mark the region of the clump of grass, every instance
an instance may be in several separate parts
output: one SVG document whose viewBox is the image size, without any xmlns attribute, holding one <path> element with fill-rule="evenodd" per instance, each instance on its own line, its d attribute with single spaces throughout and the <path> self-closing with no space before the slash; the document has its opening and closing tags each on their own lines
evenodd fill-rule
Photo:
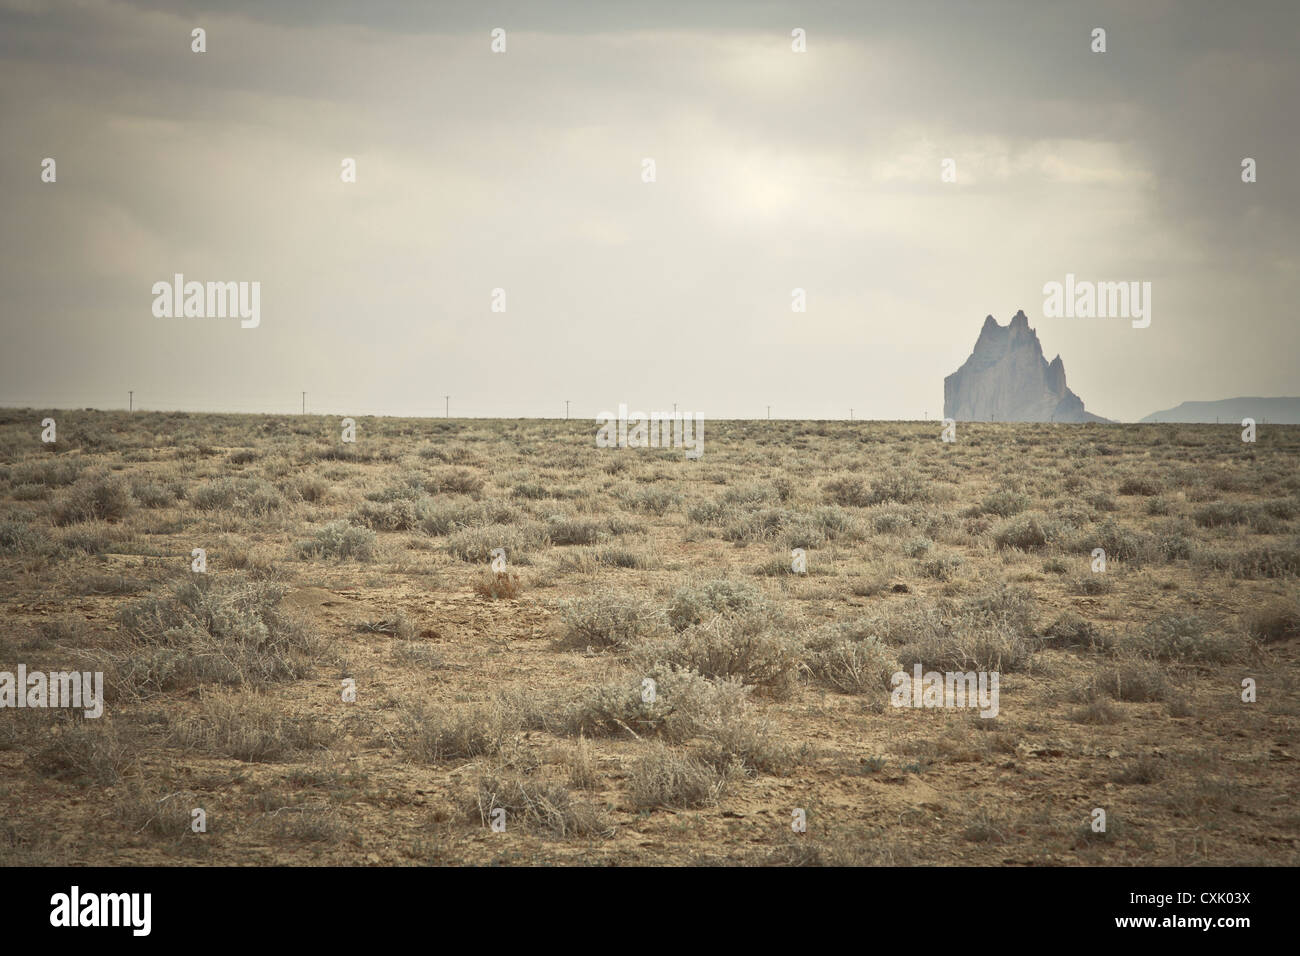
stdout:
<svg viewBox="0 0 1300 956">
<path fill-rule="evenodd" d="M 959 555 L 952 553 L 944 553 L 935 555 L 920 562 L 919 567 L 920 573 L 926 577 L 941 581 L 950 581 L 965 564 L 964 559 Z"/>
<path fill-rule="evenodd" d="M 647 641 L 636 648 L 633 660 L 648 668 L 659 662 L 665 662 L 700 674 L 708 678 L 734 678 L 770 697 L 783 700 L 793 693 L 802 666 L 798 645 L 784 633 L 784 622 L 767 610 L 759 609 L 736 614 L 720 615 L 659 639 Z"/>
<path fill-rule="evenodd" d="M 1094 528 L 1091 532 L 1083 534 L 1078 540 L 1077 550 L 1090 552 L 1099 547 L 1105 550 L 1108 559 L 1139 562 L 1152 557 L 1156 550 L 1155 543 L 1151 536 L 1127 527 L 1108 517 Z"/>
<path fill-rule="evenodd" d="M 973 816 L 968 824 L 964 829 L 962 835 L 968 841 L 980 843 L 995 843 L 999 844 L 1007 842 L 1014 831 L 1014 824 L 1005 818 L 992 814 L 986 809 L 979 809 Z"/>
<path fill-rule="evenodd" d="M 933 542 L 928 538 L 922 536 L 910 539 L 904 543 L 902 549 L 904 554 L 910 558 L 920 558 L 929 552 L 933 546 Z"/>
<path fill-rule="evenodd" d="M 274 762 L 302 752 L 327 748 L 337 735 L 333 726 L 315 717 L 296 717 L 285 714 L 274 702 L 256 693 L 223 692 L 204 693 L 198 714 L 181 722 L 173 731 L 172 738 L 176 745 L 249 762 Z"/>
<path fill-rule="evenodd" d="M 52 734 L 44 739 L 42 745 L 28 756 L 28 762 L 40 774 L 82 785 L 112 786 L 117 784 L 136 762 L 135 751 L 131 741 L 109 721 L 79 721 L 56 722 Z"/>
<path fill-rule="evenodd" d="M 82 462 L 68 458 L 57 457 L 49 460 L 24 462 L 15 466 L 10 476 L 11 482 L 15 484 L 39 484 L 51 488 L 60 487 L 73 484 L 79 479 L 85 466 Z"/>
<path fill-rule="evenodd" d="M 1123 718 L 1119 711 L 1109 699 L 1104 697 L 1097 697 L 1071 713 L 1071 718 L 1077 722 L 1088 725 L 1110 725 L 1118 722 Z"/>
<path fill-rule="evenodd" d="M 932 495 L 925 479 L 918 473 L 906 470 L 892 470 L 874 479 L 868 488 L 862 478 L 852 475 L 834 478 L 823 485 L 823 492 L 829 501 L 843 506 L 864 507 L 885 503 L 907 504 L 932 500 Z"/>
<path fill-rule="evenodd" d="M 633 510 L 659 516 L 663 516 L 670 510 L 680 505 L 682 500 L 681 495 L 665 489 L 651 487 L 638 489 L 627 498 L 627 503 Z"/>
<path fill-rule="evenodd" d="M 892 676 L 900 670 L 896 655 L 874 635 L 855 640 L 847 636 L 844 626 L 832 625 L 813 636 L 809 643 L 811 651 L 808 666 L 815 678 L 833 689 L 850 694 L 860 694 L 889 688 Z"/>
<path fill-rule="evenodd" d="M 1246 634 L 1253 639 L 1262 643 L 1273 643 L 1291 639 L 1300 636 L 1300 605 L 1293 601 L 1278 601 L 1252 612 L 1245 621 Z"/>
<path fill-rule="evenodd" d="M 1095 510 L 1101 512 L 1113 512 L 1118 510 L 1118 505 L 1110 494 L 1105 492 L 1095 492 L 1085 496 L 1084 500 Z"/>
<path fill-rule="evenodd" d="M 1162 701 L 1168 696 L 1170 688 L 1166 672 L 1154 662 L 1143 660 L 1129 660 L 1106 668 L 1098 672 L 1076 690 L 1075 697 L 1085 702 L 1105 697 L 1124 702 L 1145 702 Z"/>
<path fill-rule="evenodd" d="M 311 475 L 300 477 L 292 486 L 292 491 L 300 500 L 311 503 L 319 503 L 324 501 L 329 497 L 330 484 L 322 478 Z"/>
<path fill-rule="evenodd" d="M 614 591 L 563 605 L 562 616 L 564 639 L 569 646 L 604 648 L 612 647 L 625 648 L 664 630 L 666 619 L 658 607 L 638 596 L 627 592 Z"/>
<path fill-rule="evenodd" d="M 131 482 L 131 495 L 142 506 L 153 509 L 166 507 L 174 503 L 179 498 L 175 487 L 148 480 L 136 480 Z"/>
<path fill-rule="evenodd" d="M 994 542 L 998 548 L 1012 548 L 1025 551 L 1037 550 L 1047 546 L 1051 527 L 1040 514 L 1031 513 L 1013 518 L 995 528 L 993 534 Z"/>
<path fill-rule="evenodd" d="M 1151 622 L 1138 634 L 1130 638 L 1129 646 L 1134 652 L 1157 660 L 1193 663 L 1228 663 L 1240 659 L 1244 651 L 1240 639 L 1233 635 L 1212 631 L 1206 623 L 1195 615 L 1172 614 L 1162 616 Z"/>
<path fill-rule="evenodd" d="M 1174 506 L 1172 501 L 1167 497 L 1163 495 L 1158 495 L 1148 499 L 1145 506 L 1145 513 L 1152 516 L 1166 516 L 1172 513 Z"/>
<path fill-rule="evenodd" d="M 1160 479 L 1146 475 L 1131 475 L 1122 480 L 1117 489 L 1119 495 L 1134 496 L 1145 496 L 1150 497 L 1159 495 L 1164 489 L 1164 484 Z"/>
<path fill-rule="evenodd" d="M 698 586 L 683 587 L 675 593 L 667 611 L 668 622 L 678 631 L 702 622 L 707 618 L 717 614 L 735 613 L 759 609 L 764 603 L 761 590 L 749 582 L 724 579 L 717 579 Z"/>
<path fill-rule="evenodd" d="M 136 784 L 126 789 L 115 801 L 114 810 L 116 818 L 134 833 L 148 832 L 156 837 L 182 839 L 191 833 L 192 810 L 199 806 L 199 796 L 192 791 L 154 792 Z"/>
<path fill-rule="evenodd" d="M 1111 593 L 1114 589 L 1114 580 L 1103 572 L 1097 572 L 1079 576 L 1072 583 L 1072 590 L 1077 594 L 1091 596 L 1098 596 Z"/>
<path fill-rule="evenodd" d="M 351 515 L 350 522 L 373 530 L 392 532 L 413 530 L 421 526 L 433 503 L 431 498 L 422 496 L 414 499 L 402 498 L 386 501 L 368 501 L 361 504 Z"/>
<path fill-rule="evenodd" d="M 510 563 L 529 564 L 531 552 L 547 546 L 550 542 L 547 527 L 537 522 L 528 522 L 521 525 L 491 524 L 457 531 L 450 536 L 446 545 L 447 552 L 466 562 L 487 564 L 491 561 L 494 549 L 503 548 Z"/>
<path fill-rule="evenodd" d="M 1040 643 L 1033 630 L 1033 595 L 1024 588 L 1001 585 L 958 604 L 942 600 L 936 608 L 910 608 L 873 623 L 873 631 L 888 643 L 897 645 L 897 658 L 904 671 L 919 663 L 928 668 L 946 671 L 978 670 L 1007 672 L 1027 667 Z"/>
<path fill-rule="evenodd" d="M 549 727 L 572 735 L 653 737 L 672 743 L 692 742 L 699 758 L 720 766 L 737 760 L 744 769 L 782 774 L 799 760 L 798 750 L 772 734 L 768 722 L 752 703 L 747 688 L 736 679 L 710 679 L 691 671 L 663 663 L 635 680 L 594 687 L 553 721 L 544 721 Z M 647 687 L 654 687 L 654 695 L 647 694 Z"/>
<path fill-rule="evenodd" d="M 718 767 L 656 740 L 650 748 L 632 767 L 629 783 L 633 807 L 638 810 L 651 810 L 659 808 L 688 809 L 715 806 L 739 770 L 733 766 Z"/>
<path fill-rule="evenodd" d="M 372 560 L 376 537 L 375 532 L 368 528 L 356 526 L 346 520 L 336 520 L 321 527 L 308 539 L 299 541 L 295 548 L 298 557 L 305 559 L 332 558 L 340 561 L 350 559 L 362 562 Z"/>
<path fill-rule="evenodd" d="M 1116 841 L 1127 832 L 1127 826 L 1116 813 L 1110 812 L 1107 817 L 1105 830 L 1093 831 L 1091 823 L 1083 824 L 1075 830 L 1074 849 L 1084 849 L 1098 843 L 1107 843 Z"/>
<path fill-rule="evenodd" d="M 1251 548 L 1241 551 L 1209 551 L 1202 554 L 1198 563 L 1216 570 L 1228 570 L 1234 577 L 1249 580 L 1300 576 L 1300 539 L 1288 545 L 1270 545 Z"/>
<path fill-rule="evenodd" d="M 550 491 L 544 486 L 535 482 L 522 482 L 514 486 L 512 493 L 515 497 L 523 498 L 529 500 L 541 500 L 551 496 Z"/>
<path fill-rule="evenodd" d="M 590 520 L 569 518 L 561 516 L 552 516 L 547 522 L 547 534 L 551 543 L 557 545 L 591 545 L 601 538 L 603 529 L 601 523 Z"/>
<path fill-rule="evenodd" d="M 431 709 L 422 703 L 407 707 L 400 712 L 401 741 L 407 754 L 413 761 L 429 763 L 498 755 L 513 746 L 522 728 L 522 714 L 502 701 L 490 706 L 478 706 L 461 710 Z"/>
<path fill-rule="evenodd" d="M 230 512 L 246 517 L 263 517 L 283 506 L 283 500 L 277 488 L 263 479 L 248 477 L 221 477 L 208 482 L 198 488 L 190 499 L 199 510 Z"/>
<path fill-rule="evenodd" d="M 516 599 L 524 588 L 518 575 L 510 572 L 489 572 L 484 573 L 474 584 L 473 589 L 475 594 L 493 601 L 501 599 Z"/>
<path fill-rule="evenodd" d="M 20 522 L 6 520 L 0 522 L 0 554 L 9 555 L 25 554 L 37 550 L 39 543 L 39 539 L 35 532 L 27 525 Z"/>
<path fill-rule="evenodd" d="M 466 468 L 452 468 L 448 469 L 436 470 L 424 479 L 423 485 L 427 491 L 444 494 L 461 494 L 477 497 L 481 492 L 485 484 L 485 478 Z"/>
<path fill-rule="evenodd" d="M 1146 755 L 1124 764 L 1112 775 L 1112 781 L 1124 785 L 1148 785 L 1161 781 L 1166 775 L 1166 765 L 1159 759 L 1150 755 Z"/>
<path fill-rule="evenodd" d="M 127 483 L 120 477 L 107 474 L 96 474 L 81 480 L 72 486 L 64 496 L 57 501 L 51 513 L 54 524 L 60 526 L 92 520 L 115 521 L 122 519 L 131 509 L 134 503 Z"/>
<path fill-rule="evenodd" d="M 985 497 L 978 507 L 974 509 L 974 513 L 995 515 L 1004 518 L 1009 518 L 1022 512 L 1028 507 L 1030 502 L 1028 496 L 1008 489 L 1004 489 L 993 493 Z"/>
<path fill-rule="evenodd" d="M 565 786 L 556 782 L 535 779 L 517 774 L 481 776 L 475 791 L 465 802 L 469 815 L 488 827 L 496 819 L 502 819 L 507 833 L 514 827 L 563 839 L 573 837 L 588 838 L 610 836 L 613 832 L 604 810 L 589 802 L 576 799 Z M 504 819 L 499 815 L 504 810 Z"/>
<path fill-rule="evenodd" d="M 598 789 L 600 785 L 600 778 L 597 759 L 588 740 L 581 735 L 577 742 L 560 756 L 567 769 L 569 785 L 575 789 L 588 790 Z"/>
<path fill-rule="evenodd" d="M 1055 640 L 1065 646 L 1079 646 L 1094 650 L 1109 650 L 1113 645 L 1113 639 L 1106 635 L 1094 624 L 1073 611 L 1067 610 L 1058 616 L 1044 631 L 1044 636 Z"/>
<path fill-rule="evenodd" d="M 204 575 L 197 575 L 129 605 L 118 614 L 124 633 L 141 648 L 125 655 L 109 656 L 105 678 L 116 692 L 135 697 L 204 684 L 257 685 L 300 678 L 310 673 L 311 662 L 325 653 L 329 645 L 300 618 L 282 608 L 283 588 L 266 582 L 244 584 L 227 582 Z"/>
</svg>

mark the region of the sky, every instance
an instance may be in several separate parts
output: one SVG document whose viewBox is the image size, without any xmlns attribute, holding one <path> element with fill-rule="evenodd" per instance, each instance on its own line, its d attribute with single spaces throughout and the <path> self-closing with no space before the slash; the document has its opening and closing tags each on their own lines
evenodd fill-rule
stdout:
<svg viewBox="0 0 1300 956">
<path fill-rule="evenodd" d="M 328 414 L 444 415 L 501 416 L 595 416 L 603 411 L 683 409 L 716 418 L 914 418 L 943 416 L 943 379 L 968 357 L 987 314 L 1004 324 L 1021 309 L 1090 412 L 1127 422 L 1187 400 L 1300 394 L 1300 227 L 1300 4 L 1292 2 L 768 2 L 764 0 L 463 2 L 0 0 L 0 324 L 0 405 L 63 407 L 139 408 L 283 413 L 301 409 Z M 260 321 L 156 316 L 154 286 L 180 273 L 190 282 L 260 282 Z M 1044 317 L 1044 284 L 1075 280 L 1151 282 L 1151 319 Z M 1257 182 L 1242 182 L 1244 158 L 1255 159 Z M 205 30 L 206 52 L 192 52 L 193 29 Z M 793 289 L 804 289 L 806 312 L 792 312 Z M 1093 52 L 1095 27 L 1105 29 L 1106 52 Z M 344 159 L 355 159 L 356 182 L 343 182 Z M 493 30 L 505 30 L 505 52 L 492 52 Z M 44 159 L 55 159 L 55 182 L 43 181 Z"/>
</svg>

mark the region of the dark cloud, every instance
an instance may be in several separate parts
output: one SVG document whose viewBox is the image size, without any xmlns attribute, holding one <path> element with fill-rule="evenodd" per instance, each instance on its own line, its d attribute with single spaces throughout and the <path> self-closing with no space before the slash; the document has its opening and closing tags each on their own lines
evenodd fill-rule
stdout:
<svg viewBox="0 0 1300 956">
<path fill-rule="evenodd" d="M 1300 192 L 1296 182 L 1299 8 L 1289 3 L 497 3 L 0 3 L 0 171 L 12 228 L 0 240 L 0 277 L 8 298 L 3 401 L 113 402 L 129 386 L 167 398 L 266 400 L 307 386 L 358 406 L 420 411 L 430 392 L 457 391 L 480 413 L 552 413 L 555 393 L 591 405 L 684 400 L 718 416 L 750 413 L 770 401 L 792 414 L 916 415 L 937 409 L 942 378 L 964 359 L 985 314 L 1029 313 L 1050 352 L 1062 352 L 1072 387 L 1100 414 L 1129 418 L 1185 400 L 1239 393 L 1294 392 Z M 148 314 L 150 283 L 175 271 L 264 282 L 269 316 L 256 333 L 161 324 Z M 1147 330 L 1041 321 L 1041 285 L 1067 273 L 1155 282 L 1155 320 Z M 354 188 L 337 184 L 339 157 L 357 156 L 362 178 Z M 505 317 L 486 312 L 488 290 L 506 285 L 511 301 Z M 509 30 L 509 55 L 488 54 L 488 30 Z M 788 312 L 791 287 L 809 288 L 808 316 Z M 959 185 L 938 183 L 938 159 L 958 160 Z M 59 184 L 39 183 L 39 159 L 59 158 Z M 657 157 L 659 183 L 638 183 L 641 157 Z M 209 53 L 189 53 L 189 28 L 209 30 Z M 792 26 L 808 30 L 809 54 L 788 53 Z M 1259 183 L 1240 183 L 1242 157 L 1259 161 Z M 1093 26 L 1107 29 L 1108 53 L 1088 51 Z"/>
</svg>

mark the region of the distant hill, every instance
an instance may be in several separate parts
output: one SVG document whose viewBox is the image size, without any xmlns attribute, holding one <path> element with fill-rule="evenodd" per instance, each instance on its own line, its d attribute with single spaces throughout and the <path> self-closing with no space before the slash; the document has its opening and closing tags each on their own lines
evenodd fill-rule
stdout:
<svg viewBox="0 0 1300 956">
<path fill-rule="evenodd" d="M 944 416 L 959 421 L 1048 422 L 1104 422 L 1108 420 L 1086 411 L 1082 400 L 1067 387 L 1063 362 L 1059 354 L 1049 363 L 1044 357 L 1039 339 L 1023 311 L 1018 311 L 1007 326 L 1000 326 L 991 315 L 986 318 L 972 354 L 958 370 L 945 378 Z"/>
<path fill-rule="evenodd" d="M 1200 423 L 1239 422 L 1244 418 L 1251 418 L 1260 424 L 1266 421 L 1271 424 L 1300 424 L 1300 397 L 1238 397 L 1214 401 L 1187 401 L 1174 408 L 1156 412 L 1141 419 L 1142 422 Z"/>
</svg>

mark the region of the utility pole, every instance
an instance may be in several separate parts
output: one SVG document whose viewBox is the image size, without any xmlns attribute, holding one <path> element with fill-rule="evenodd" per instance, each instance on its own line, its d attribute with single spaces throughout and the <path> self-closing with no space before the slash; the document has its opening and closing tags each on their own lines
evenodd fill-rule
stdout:
<svg viewBox="0 0 1300 956">
<path fill-rule="evenodd" d="M 852 423 L 854 416 L 854 412 L 852 408 L 850 408 L 850 420 Z"/>
<path fill-rule="evenodd" d="M 129 391 L 129 411 L 133 411 L 133 391 Z"/>
<path fill-rule="evenodd" d="M 445 395 L 445 417 L 449 418 L 449 395 Z"/>
<path fill-rule="evenodd" d="M 302 393 L 302 414 L 305 415 L 305 397 L 306 393 L 304 390 Z"/>
<path fill-rule="evenodd" d="M 570 400 L 565 400 L 565 419 L 569 421 L 569 412 Z"/>
<path fill-rule="evenodd" d="M 771 416 L 770 411 L 771 407 L 769 404 L 767 407 L 767 419 L 770 420 Z"/>
</svg>

